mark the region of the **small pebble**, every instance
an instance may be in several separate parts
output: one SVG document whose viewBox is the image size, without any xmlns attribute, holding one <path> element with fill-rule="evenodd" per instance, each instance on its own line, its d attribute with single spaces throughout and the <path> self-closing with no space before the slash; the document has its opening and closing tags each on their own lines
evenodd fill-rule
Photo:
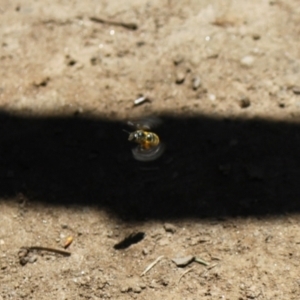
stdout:
<svg viewBox="0 0 300 300">
<path fill-rule="evenodd" d="M 216 96 L 213 94 L 209 94 L 208 97 L 210 101 L 215 101 L 216 100 Z"/>
<path fill-rule="evenodd" d="M 147 43 L 144 41 L 139 41 L 135 44 L 139 47 L 141 47 L 145 45 Z"/>
<path fill-rule="evenodd" d="M 241 108 L 246 108 L 250 106 L 251 104 L 250 99 L 248 97 L 244 96 L 239 99 L 239 104 Z"/>
<path fill-rule="evenodd" d="M 173 60 L 174 65 L 176 65 L 176 66 L 183 62 L 184 60 L 184 59 L 182 55 L 176 55 L 174 59 Z"/>
<path fill-rule="evenodd" d="M 148 249 L 144 248 L 142 251 L 142 254 L 146 256 L 146 255 L 150 254 L 149 253 Z"/>
<path fill-rule="evenodd" d="M 43 87 L 47 86 L 47 85 L 50 80 L 50 78 L 48 77 L 44 78 L 42 78 L 34 81 L 33 84 L 35 87 Z"/>
<path fill-rule="evenodd" d="M 252 36 L 253 40 L 258 40 L 262 37 L 257 33 L 254 33 Z"/>
<path fill-rule="evenodd" d="M 18 253 L 18 257 L 21 258 L 26 256 L 27 254 L 28 256 L 28 252 L 29 252 L 27 248 L 21 248 L 19 252 Z"/>
<path fill-rule="evenodd" d="M 254 59 L 255 60 L 253 56 L 247 56 L 243 57 L 240 61 L 241 66 L 246 67 L 252 67 L 254 63 Z"/>
<path fill-rule="evenodd" d="M 297 95 L 300 95 L 300 86 L 294 86 L 292 89 L 293 93 Z"/>
<path fill-rule="evenodd" d="M 29 264 L 30 263 L 33 263 L 37 261 L 38 258 L 37 255 L 30 255 L 28 259 Z"/>
<path fill-rule="evenodd" d="M 133 292 L 136 293 L 141 293 L 142 289 L 140 288 L 142 287 L 137 286 L 133 287 Z"/>
<path fill-rule="evenodd" d="M 174 225 L 167 223 L 165 223 L 164 226 L 164 228 L 166 232 L 175 233 L 176 231 L 176 227 Z"/>
<path fill-rule="evenodd" d="M 123 288 L 122 286 L 120 290 L 122 293 L 126 293 L 132 290 L 132 288 L 127 286 L 123 286 Z"/>
<path fill-rule="evenodd" d="M 184 267 L 191 263 L 194 259 L 194 256 L 190 256 L 192 255 L 184 257 L 176 258 L 175 258 L 171 260 L 179 267 Z"/>
<path fill-rule="evenodd" d="M 184 72 L 179 71 L 179 72 L 176 73 L 176 84 L 182 84 L 184 82 L 185 78 L 185 76 L 186 76 Z"/>
<path fill-rule="evenodd" d="M 192 84 L 193 90 L 197 90 L 201 85 L 202 83 L 200 77 L 195 77 L 193 78 L 193 82 Z"/>
<path fill-rule="evenodd" d="M 21 257 L 19 261 L 22 266 L 26 265 L 28 261 L 28 257 L 24 256 L 26 257 Z"/>
<path fill-rule="evenodd" d="M 168 286 L 170 282 L 169 281 L 167 278 L 161 278 L 158 282 L 163 286 Z"/>
<path fill-rule="evenodd" d="M 73 237 L 71 236 L 69 236 L 66 240 L 64 244 L 64 248 L 66 249 L 70 246 L 73 241 Z"/>
<path fill-rule="evenodd" d="M 100 63 L 101 61 L 100 55 L 99 57 L 97 56 L 93 56 L 95 57 L 91 57 L 90 60 L 91 65 L 95 66 L 96 65 Z"/>
</svg>

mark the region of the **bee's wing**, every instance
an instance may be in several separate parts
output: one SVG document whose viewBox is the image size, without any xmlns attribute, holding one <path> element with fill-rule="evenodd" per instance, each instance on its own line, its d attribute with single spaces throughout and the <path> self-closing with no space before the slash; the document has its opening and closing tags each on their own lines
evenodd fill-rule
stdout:
<svg viewBox="0 0 300 300">
<path fill-rule="evenodd" d="M 149 116 L 150 117 L 146 117 L 139 119 L 137 119 L 132 121 L 128 121 L 127 124 L 132 127 L 143 130 L 150 130 L 155 128 L 161 125 L 162 124 L 162 120 L 161 119 L 157 117 Z"/>
<path fill-rule="evenodd" d="M 136 160 L 146 162 L 153 161 L 161 157 L 165 150 L 165 144 L 161 143 L 160 144 L 152 148 L 146 150 L 138 146 L 132 149 L 133 156 Z"/>
</svg>

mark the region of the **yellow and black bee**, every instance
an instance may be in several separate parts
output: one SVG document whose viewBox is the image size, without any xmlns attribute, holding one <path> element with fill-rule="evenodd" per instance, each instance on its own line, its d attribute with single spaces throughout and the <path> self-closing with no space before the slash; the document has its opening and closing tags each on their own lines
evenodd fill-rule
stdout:
<svg viewBox="0 0 300 300">
<path fill-rule="evenodd" d="M 135 159 L 141 161 L 151 161 L 155 160 L 160 157 L 164 153 L 165 147 L 156 133 L 152 132 L 152 128 L 159 126 L 161 123 L 160 119 L 152 117 L 148 117 L 143 119 L 135 121 L 131 121 L 127 122 L 128 125 L 137 129 L 133 132 L 129 133 L 129 137 L 128 140 L 134 142 L 139 145 L 131 150 Z"/>
</svg>

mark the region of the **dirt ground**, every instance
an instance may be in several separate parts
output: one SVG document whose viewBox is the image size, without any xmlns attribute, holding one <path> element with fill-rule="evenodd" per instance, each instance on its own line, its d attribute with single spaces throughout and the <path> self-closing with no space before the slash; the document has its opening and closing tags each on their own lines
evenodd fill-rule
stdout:
<svg viewBox="0 0 300 300">
<path fill-rule="evenodd" d="M 29 1 L 0 0 L 0 290 L 0 299 L 218 299 L 300 299 L 300 136 L 299 131 L 300 101 L 300 6 L 298 0 L 271 1 L 261 0 L 184 0 L 70 1 L 58 0 Z M 133 146 L 128 140 L 126 121 L 148 115 L 158 115 L 164 122 L 157 132 L 166 145 L 164 156 L 149 163 L 134 160 L 131 151 Z M 21 247 L 50 247 L 63 250 L 65 241 L 72 235 L 73 243 L 66 249 L 71 255 L 31 249 L 28 254 L 19 252 Z M 150 101 L 134 106 L 134 100 L 144 95 Z M 189 256 L 194 260 L 179 267 L 177 258 L 185 259 Z"/>
</svg>

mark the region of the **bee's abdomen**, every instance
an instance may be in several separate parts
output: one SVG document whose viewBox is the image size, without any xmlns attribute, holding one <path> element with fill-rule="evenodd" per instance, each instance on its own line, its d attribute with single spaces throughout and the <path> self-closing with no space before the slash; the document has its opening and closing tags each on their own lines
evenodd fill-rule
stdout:
<svg viewBox="0 0 300 300">
<path fill-rule="evenodd" d="M 143 146 L 145 149 L 149 149 L 149 148 L 157 146 L 160 142 L 159 137 L 154 133 L 150 132 L 146 132 L 146 134 L 145 138 L 143 142 Z"/>
</svg>

